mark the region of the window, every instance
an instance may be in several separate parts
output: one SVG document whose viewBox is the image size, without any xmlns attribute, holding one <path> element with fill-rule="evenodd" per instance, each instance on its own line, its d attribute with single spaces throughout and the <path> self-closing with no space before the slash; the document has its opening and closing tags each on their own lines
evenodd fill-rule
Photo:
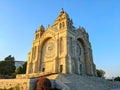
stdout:
<svg viewBox="0 0 120 90">
<path fill-rule="evenodd" d="M 76 47 L 77 51 L 77 56 L 80 56 L 81 54 L 81 48 L 79 44 L 77 44 L 77 49 Z"/>
<path fill-rule="evenodd" d="M 82 74 L 82 64 L 80 64 L 80 74 Z"/>
<path fill-rule="evenodd" d="M 59 29 L 63 29 L 65 27 L 65 23 L 63 22 L 59 24 Z"/>
<path fill-rule="evenodd" d="M 59 29 L 63 28 L 62 27 L 61 23 L 60 22 Z"/>
<path fill-rule="evenodd" d="M 39 37 L 39 34 L 36 34 L 36 39 L 40 38 Z"/>
<path fill-rule="evenodd" d="M 65 25 L 63 21 L 62 24 L 63 29 Z"/>
<path fill-rule="evenodd" d="M 45 68 L 43 68 L 42 71 L 43 73 L 45 70 Z"/>
</svg>

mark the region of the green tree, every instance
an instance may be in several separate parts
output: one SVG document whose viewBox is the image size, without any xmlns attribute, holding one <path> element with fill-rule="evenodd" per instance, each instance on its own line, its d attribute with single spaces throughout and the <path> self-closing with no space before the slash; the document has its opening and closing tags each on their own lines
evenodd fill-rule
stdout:
<svg viewBox="0 0 120 90">
<path fill-rule="evenodd" d="M 4 60 L 5 61 L 0 61 L 0 74 L 3 75 L 7 75 L 11 74 L 15 72 L 15 64 L 14 59 L 15 61 L 14 57 L 13 57 L 11 55 L 7 56 Z"/>
<path fill-rule="evenodd" d="M 13 58 L 10 54 L 9 56 L 5 58 L 6 66 L 8 75 L 9 74 L 14 73 L 16 68 L 15 65 L 15 61 L 14 56 Z"/>
<path fill-rule="evenodd" d="M 104 77 L 105 73 L 106 72 L 100 69 L 97 69 L 96 72 L 97 72 L 97 76 L 100 77 Z"/>
<path fill-rule="evenodd" d="M 0 61 L 0 75 L 6 75 L 6 69 L 8 69 L 4 66 L 6 66 L 6 62 L 4 61 Z"/>
<path fill-rule="evenodd" d="M 26 73 L 26 69 L 27 63 L 26 61 L 22 66 L 18 67 L 15 71 L 16 74 L 25 74 Z"/>
<path fill-rule="evenodd" d="M 15 71 L 16 74 L 22 74 L 22 67 L 20 65 Z"/>
<path fill-rule="evenodd" d="M 120 76 L 116 77 L 115 76 L 114 81 L 120 81 L 120 77 L 118 77 Z"/>
</svg>

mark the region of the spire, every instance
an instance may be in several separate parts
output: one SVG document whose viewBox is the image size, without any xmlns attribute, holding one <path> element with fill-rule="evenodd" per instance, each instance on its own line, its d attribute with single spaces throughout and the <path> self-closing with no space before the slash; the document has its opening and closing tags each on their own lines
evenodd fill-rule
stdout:
<svg viewBox="0 0 120 90">
<path fill-rule="evenodd" d="M 38 31 L 44 31 L 44 26 L 42 24 L 38 29 Z"/>
<path fill-rule="evenodd" d="M 58 18 L 62 16 L 63 15 L 64 15 L 68 16 L 66 12 L 65 12 L 63 8 L 60 10 L 60 13 L 58 17 Z"/>
<path fill-rule="evenodd" d="M 64 13 L 64 9 L 62 8 L 60 12 L 60 13 Z"/>
<path fill-rule="evenodd" d="M 43 25 L 41 25 L 35 33 L 35 39 L 37 39 L 41 37 L 44 32 L 45 29 Z"/>
</svg>

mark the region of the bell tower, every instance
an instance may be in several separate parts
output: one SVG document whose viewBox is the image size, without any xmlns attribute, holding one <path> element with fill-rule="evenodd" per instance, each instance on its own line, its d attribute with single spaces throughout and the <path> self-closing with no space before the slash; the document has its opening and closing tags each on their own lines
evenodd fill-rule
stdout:
<svg viewBox="0 0 120 90">
<path fill-rule="evenodd" d="M 41 37 L 44 32 L 44 30 L 45 30 L 43 25 L 41 25 L 38 29 L 35 34 L 35 39 L 37 39 Z"/>
<path fill-rule="evenodd" d="M 59 15 L 56 19 L 53 25 L 53 27 L 57 30 L 70 29 L 71 29 L 73 25 L 71 24 L 73 24 L 72 19 L 70 19 L 68 14 L 62 9 L 64 8 L 62 8 Z"/>
</svg>

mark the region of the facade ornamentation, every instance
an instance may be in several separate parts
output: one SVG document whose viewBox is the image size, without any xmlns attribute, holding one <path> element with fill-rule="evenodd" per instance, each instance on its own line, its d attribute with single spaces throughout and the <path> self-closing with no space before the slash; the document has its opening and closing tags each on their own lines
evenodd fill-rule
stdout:
<svg viewBox="0 0 120 90">
<path fill-rule="evenodd" d="M 55 23 L 51 26 L 49 25 L 45 31 L 45 29 L 43 25 L 41 25 L 35 33 L 35 38 L 33 42 L 32 48 L 28 55 L 27 69 L 26 74 L 37 73 L 44 73 L 42 72 L 51 73 L 58 73 L 71 74 L 73 73 L 83 75 L 89 75 L 96 76 L 96 67 L 93 61 L 92 51 L 90 43 L 88 34 L 83 27 L 75 28 L 73 25 L 72 19 L 70 19 L 68 14 L 62 9 L 59 15 L 54 22 Z"/>
</svg>

